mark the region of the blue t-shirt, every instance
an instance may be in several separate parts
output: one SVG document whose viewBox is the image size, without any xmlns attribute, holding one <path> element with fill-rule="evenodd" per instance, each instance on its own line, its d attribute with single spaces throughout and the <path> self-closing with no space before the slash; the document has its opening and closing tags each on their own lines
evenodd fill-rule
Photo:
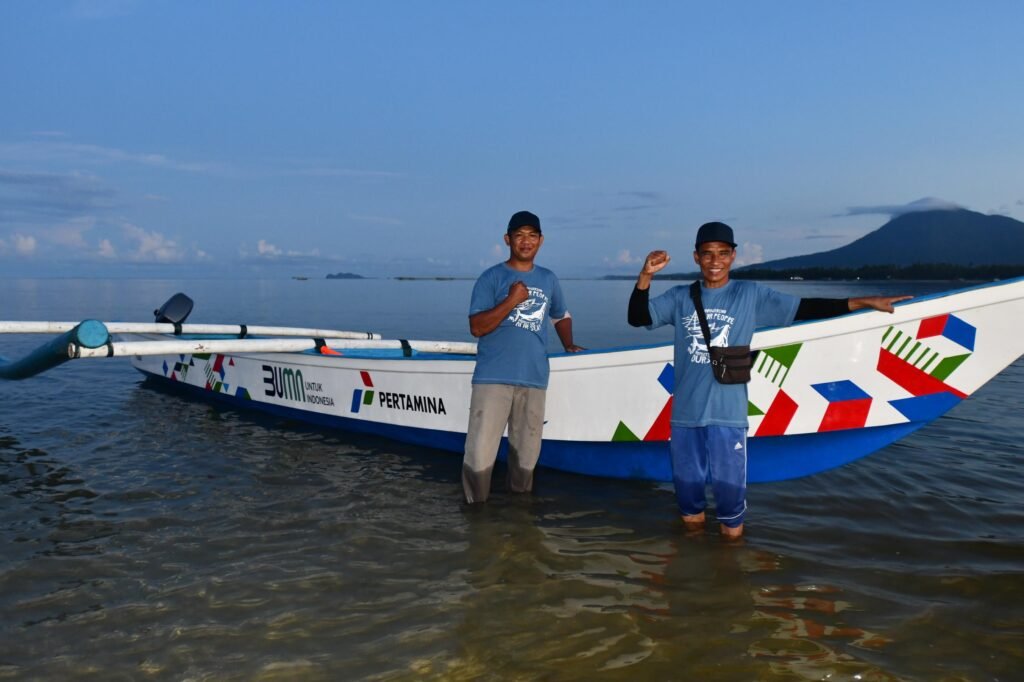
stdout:
<svg viewBox="0 0 1024 682">
<path fill-rule="evenodd" d="M 674 395 L 671 423 L 678 426 L 693 427 L 712 425 L 747 427 L 747 384 L 721 384 L 713 378 L 705 342 L 695 308 L 687 285 L 674 287 L 649 301 L 649 309 L 653 323 L 647 328 L 651 329 L 667 324 L 675 326 L 674 367 Z M 736 346 L 749 345 L 756 328 L 767 326 L 787 326 L 793 322 L 800 301 L 798 297 L 781 293 L 752 281 L 731 280 L 721 288 L 701 288 L 702 300 L 708 322 L 712 346 Z"/>
<path fill-rule="evenodd" d="M 529 298 L 517 306 L 494 331 L 479 338 L 476 364 L 472 382 L 478 384 L 506 384 L 546 389 L 549 376 L 549 368 L 546 350 L 548 318 L 560 319 L 566 315 L 566 308 L 558 279 L 552 271 L 536 265 L 528 272 L 514 270 L 503 262 L 482 272 L 473 289 L 469 312 L 470 316 L 493 308 L 507 297 L 511 284 L 521 280 L 529 289 Z"/>
</svg>

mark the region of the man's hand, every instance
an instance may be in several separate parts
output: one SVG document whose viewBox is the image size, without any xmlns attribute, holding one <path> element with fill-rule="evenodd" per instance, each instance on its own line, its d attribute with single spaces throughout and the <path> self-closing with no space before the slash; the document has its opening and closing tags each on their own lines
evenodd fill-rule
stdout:
<svg viewBox="0 0 1024 682">
<path fill-rule="evenodd" d="M 894 304 L 914 297 L 908 295 L 887 297 L 883 296 L 875 296 L 852 298 L 849 299 L 849 309 L 852 311 L 868 308 L 889 313 L 894 313 Z"/>
<path fill-rule="evenodd" d="M 574 344 L 571 344 L 565 347 L 565 351 L 569 353 L 576 353 L 587 350 L 585 348 Z"/>
<path fill-rule="evenodd" d="M 653 275 L 664 268 L 670 261 L 670 255 L 665 251 L 661 250 L 657 250 L 649 253 L 639 274 L 636 285 L 638 289 L 645 290 L 649 288 Z"/>
<path fill-rule="evenodd" d="M 656 273 L 664 268 L 669 263 L 671 259 L 668 253 L 663 250 L 657 250 L 651 252 L 646 259 L 642 270 L 642 274 L 652 276 Z"/>
<path fill-rule="evenodd" d="M 525 284 L 521 281 L 516 281 L 510 286 L 507 300 L 515 305 L 517 305 L 525 301 L 529 298 L 529 291 Z"/>
</svg>

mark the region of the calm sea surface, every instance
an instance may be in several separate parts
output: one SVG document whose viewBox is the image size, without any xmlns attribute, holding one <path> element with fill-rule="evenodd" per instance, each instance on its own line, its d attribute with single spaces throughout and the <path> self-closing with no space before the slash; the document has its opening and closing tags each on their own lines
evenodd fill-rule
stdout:
<svg viewBox="0 0 1024 682">
<path fill-rule="evenodd" d="M 1024 678 L 1024 364 L 1020 360 L 941 420 L 869 458 L 812 478 L 751 487 L 746 540 L 734 546 L 713 535 L 682 536 L 668 486 L 606 480 L 542 471 L 533 497 L 497 495 L 480 511 L 460 505 L 459 456 L 373 438 L 322 431 L 186 400 L 153 388 L 123 360 L 80 360 L 26 382 L 0 382 L 0 679 L 109 680 L 181 679 L 198 680 L 1019 680 Z M 197 300 L 191 321 L 367 329 L 408 338 L 465 340 L 470 281 L 275 281 L 37 280 L 0 279 L 0 319 L 149 321 L 153 309 L 178 290 Z M 670 332 L 633 330 L 623 322 L 631 282 L 563 281 L 580 345 L 596 347 L 668 341 Z M 804 296 L 925 293 L 951 288 L 950 284 L 784 283 L 779 288 Z M 40 337 L 0 336 L 0 355 L 18 358 L 40 342 Z"/>
</svg>

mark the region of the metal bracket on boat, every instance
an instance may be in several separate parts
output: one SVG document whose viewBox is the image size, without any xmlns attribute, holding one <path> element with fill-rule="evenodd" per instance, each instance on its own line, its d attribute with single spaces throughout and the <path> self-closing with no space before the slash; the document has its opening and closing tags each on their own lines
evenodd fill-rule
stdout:
<svg viewBox="0 0 1024 682">
<path fill-rule="evenodd" d="M 402 349 L 404 357 L 412 357 L 412 348 L 408 340 L 404 339 L 399 339 Z"/>
</svg>

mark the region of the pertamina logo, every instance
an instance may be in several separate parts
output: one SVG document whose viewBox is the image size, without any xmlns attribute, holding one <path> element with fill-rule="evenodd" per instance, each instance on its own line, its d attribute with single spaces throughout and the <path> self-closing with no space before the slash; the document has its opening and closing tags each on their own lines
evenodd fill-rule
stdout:
<svg viewBox="0 0 1024 682">
<path fill-rule="evenodd" d="M 360 370 L 360 375 L 364 388 L 354 389 L 352 398 L 351 409 L 352 414 L 360 413 L 360 409 L 374 407 L 386 409 L 421 412 L 433 414 L 447 414 L 443 399 L 439 396 L 416 395 L 398 392 L 376 390 L 369 372 Z"/>
</svg>

